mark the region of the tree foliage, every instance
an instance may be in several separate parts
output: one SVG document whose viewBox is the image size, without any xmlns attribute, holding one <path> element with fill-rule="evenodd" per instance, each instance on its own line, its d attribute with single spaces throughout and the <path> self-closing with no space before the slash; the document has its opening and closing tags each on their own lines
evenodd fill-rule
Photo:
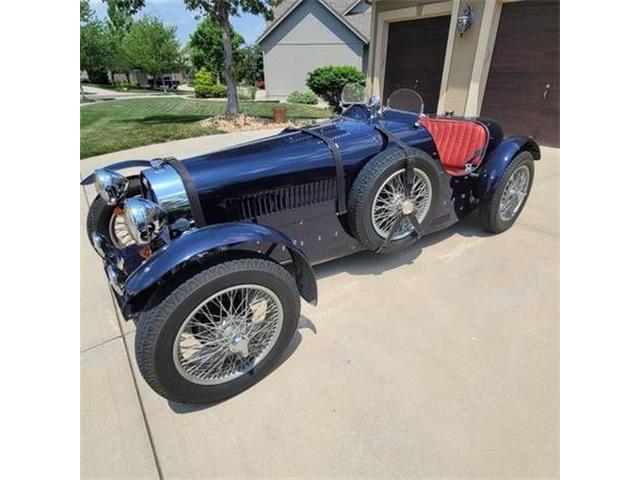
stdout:
<svg viewBox="0 0 640 480">
<path fill-rule="evenodd" d="M 106 83 L 108 76 L 107 72 L 112 52 L 112 47 L 107 28 L 105 24 L 96 18 L 88 0 L 81 0 L 80 5 L 80 69 L 86 71 L 91 81 L 97 83 Z"/>
<path fill-rule="evenodd" d="M 176 37 L 176 27 L 164 25 L 162 21 L 150 15 L 145 15 L 142 19 L 135 21 L 131 26 L 123 41 L 123 48 L 131 67 L 140 69 L 155 76 L 180 68 L 180 62 L 182 55 L 179 43 Z"/>
<path fill-rule="evenodd" d="M 273 7 L 278 4 L 280 0 L 185 0 L 185 3 L 190 10 L 201 12 L 217 21 L 220 27 L 223 42 L 224 60 L 224 77 L 228 88 L 227 101 L 227 114 L 239 114 L 239 106 L 236 85 L 234 75 L 234 62 L 230 17 L 237 15 L 242 12 L 247 12 L 256 15 L 262 15 L 269 20 L 273 18 Z"/>
<path fill-rule="evenodd" d="M 196 97 L 203 98 L 220 98 L 226 96 L 227 90 L 226 86 L 215 82 L 212 73 L 203 66 L 195 75 L 193 84 Z"/>
<path fill-rule="evenodd" d="M 223 78 L 224 72 L 224 49 L 221 29 L 217 21 L 208 15 L 203 17 L 190 37 L 189 45 L 192 65 L 197 70 L 204 68 L 216 75 L 218 81 Z M 240 58 L 240 46 L 244 43 L 244 39 L 231 27 L 232 46 L 234 58 Z"/>
<path fill-rule="evenodd" d="M 134 14 L 138 12 L 144 5 L 144 0 L 102 0 L 106 4 L 107 18 L 106 24 L 108 28 L 111 44 L 111 53 L 108 67 L 112 72 L 125 73 L 129 80 L 129 72 L 132 68 L 131 64 L 124 48 L 124 39 L 134 22 Z"/>
<path fill-rule="evenodd" d="M 238 56 L 237 77 L 247 84 L 254 85 L 260 80 L 264 78 L 264 72 L 263 57 L 261 49 L 255 45 L 250 45 L 243 48 Z"/>
<path fill-rule="evenodd" d="M 349 83 L 353 83 L 364 84 L 365 76 L 362 71 L 355 67 L 346 65 L 338 66 L 329 65 L 317 69 L 309 73 L 306 83 L 311 90 L 328 102 L 335 111 L 340 112 L 341 93 L 345 85 Z"/>
</svg>

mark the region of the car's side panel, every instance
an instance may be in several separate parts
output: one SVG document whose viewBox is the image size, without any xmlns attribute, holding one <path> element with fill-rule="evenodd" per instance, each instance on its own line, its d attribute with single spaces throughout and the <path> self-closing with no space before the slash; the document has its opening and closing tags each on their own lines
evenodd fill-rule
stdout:
<svg viewBox="0 0 640 480">
<path fill-rule="evenodd" d="M 204 254 L 225 249 L 246 245 L 248 249 L 256 251 L 263 250 L 256 245 L 263 245 L 265 250 L 269 250 L 269 245 L 280 246 L 288 251 L 293 261 L 297 284 L 301 295 L 306 301 L 313 304 L 317 303 L 317 286 L 314 274 L 310 263 L 301 249 L 293 243 L 291 239 L 275 229 L 262 225 L 247 223 L 227 223 L 196 229 L 184 234 L 165 246 L 137 268 L 127 279 L 124 286 L 127 302 L 131 302 L 135 297 L 147 289 L 155 285 L 174 269 Z"/>
<path fill-rule="evenodd" d="M 485 199 L 491 196 L 502 176 L 515 156 L 523 151 L 527 151 L 531 152 L 535 160 L 540 159 L 540 149 L 537 143 L 529 137 L 519 136 L 504 138 L 497 147 L 484 159 L 478 172 L 479 176 L 475 189 L 475 196 L 480 199 Z"/>
</svg>

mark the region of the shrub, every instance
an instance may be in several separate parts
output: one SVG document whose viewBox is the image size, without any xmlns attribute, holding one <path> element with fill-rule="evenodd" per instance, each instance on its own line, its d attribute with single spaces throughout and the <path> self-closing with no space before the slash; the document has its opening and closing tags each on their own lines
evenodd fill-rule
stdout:
<svg viewBox="0 0 640 480">
<path fill-rule="evenodd" d="M 287 99 L 288 103 L 314 105 L 318 103 L 318 99 L 315 93 L 310 90 L 303 91 L 295 91 L 290 94 Z"/>
<path fill-rule="evenodd" d="M 257 89 L 255 86 L 239 86 L 237 87 L 238 99 L 241 100 L 254 100 L 255 98 L 256 93 Z"/>
<path fill-rule="evenodd" d="M 117 81 L 115 84 L 115 86 L 116 90 L 121 91 L 127 91 L 129 87 L 129 85 L 127 82 L 123 81 Z"/>
<path fill-rule="evenodd" d="M 212 73 L 205 68 L 201 68 L 195 75 L 193 83 L 196 98 L 221 98 L 226 96 L 227 92 L 227 88 L 225 85 L 214 83 Z"/>
<path fill-rule="evenodd" d="M 309 73 L 306 83 L 310 89 L 329 103 L 336 112 L 340 112 L 340 98 L 342 90 L 347 83 L 355 83 L 364 84 L 365 76 L 358 68 L 351 66 L 330 66 L 321 67 Z"/>
</svg>

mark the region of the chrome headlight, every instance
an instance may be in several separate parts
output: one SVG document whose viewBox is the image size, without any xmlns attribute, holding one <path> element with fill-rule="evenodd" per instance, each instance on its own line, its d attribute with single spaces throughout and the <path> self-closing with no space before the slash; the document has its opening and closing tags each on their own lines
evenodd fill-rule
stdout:
<svg viewBox="0 0 640 480">
<path fill-rule="evenodd" d="M 167 223 L 167 217 L 165 211 L 159 206 L 153 202 L 142 198 L 130 198 L 124 201 L 124 215 L 127 228 L 129 232 L 137 244 L 146 244 L 158 236 Z"/>
<path fill-rule="evenodd" d="M 98 192 L 108 205 L 114 206 L 122 199 L 123 199 L 129 185 L 129 181 L 127 178 L 120 174 L 108 169 L 97 169 L 95 172 L 95 185 Z"/>
</svg>

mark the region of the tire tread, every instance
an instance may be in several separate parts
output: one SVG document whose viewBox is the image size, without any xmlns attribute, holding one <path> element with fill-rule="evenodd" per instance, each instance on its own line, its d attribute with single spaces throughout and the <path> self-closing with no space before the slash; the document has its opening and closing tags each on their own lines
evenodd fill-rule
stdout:
<svg viewBox="0 0 640 480">
<path fill-rule="evenodd" d="M 294 279 L 282 266 L 272 261 L 259 258 L 245 258 L 224 262 L 205 269 L 180 284 L 167 294 L 166 290 L 157 292 L 149 301 L 151 308 L 145 309 L 138 320 L 135 337 L 135 355 L 139 370 L 145 380 L 153 390 L 166 399 L 178 402 L 184 402 L 184 400 L 166 389 L 157 377 L 154 362 L 154 354 L 156 343 L 163 325 L 162 319 L 168 318 L 172 311 L 195 290 L 215 279 L 240 270 L 258 270 L 269 273 L 284 281 L 296 298 L 299 312 L 300 303 L 298 290 Z M 193 401 L 192 403 L 209 403 L 206 401 Z"/>
</svg>

